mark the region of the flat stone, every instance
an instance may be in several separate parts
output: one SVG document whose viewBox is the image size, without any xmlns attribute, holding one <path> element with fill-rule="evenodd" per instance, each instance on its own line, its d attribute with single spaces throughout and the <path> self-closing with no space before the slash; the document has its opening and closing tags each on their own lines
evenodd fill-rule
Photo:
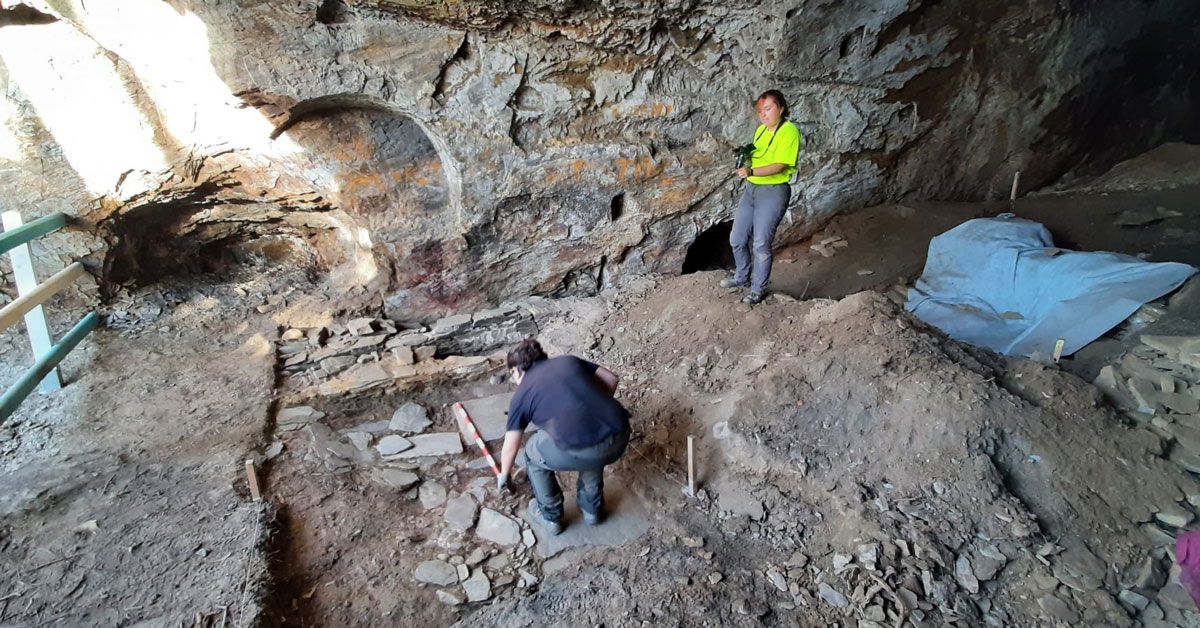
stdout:
<svg viewBox="0 0 1200 628">
<path fill-rule="evenodd" d="M 1060 555 L 1052 569 L 1053 575 L 1070 588 L 1083 592 L 1093 591 L 1100 588 L 1104 580 L 1107 567 L 1105 563 L 1084 547 L 1075 547 L 1066 550 Z"/>
<path fill-rule="evenodd" d="M 413 347 L 423 345 L 429 341 L 429 335 L 425 333 L 417 331 L 406 331 L 388 339 L 385 344 L 385 348 L 393 349 L 399 347 Z"/>
<path fill-rule="evenodd" d="M 433 422 L 429 420 L 427 410 L 422 406 L 413 402 L 407 402 L 394 411 L 389 424 L 389 429 L 399 432 L 418 433 L 428 428 Z"/>
<path fill-rule="evenodd" d="M 436 335 L 449 334 L 466 328 L 470 326 L 472 322 L 472 316 L 468 314 L 460 314 L 442 318 L 435 321 L 431 327 L 431 334 Z"/>
<path fill-rule="evenodd" d="M 1140 612 L 1148 606 L 1150 600 L 1147 598 L 1129 589 L 1125 589 L 1118 593 L 1118 600 L 1136 612 Z"/>
<path fill-rule="evenodd" d="M 784 566 L 798 568 L 802 568 L 806 566 L 809 560 L 808 556 L 801 552 L 797 551 L 796 550 L 786 562 Z"/>
<path fill-rule="evenodd" d="M 478 524 L 476 528 L 476 536 L 496 544 L 506 546 L 514 546 L 521 542 L 521 530 L 519 524 L 512 519 L 490 508 L 483 508 L 480 513 Z"/>
<path fill-rule="evenodd" d="M 377 435 L 389 431 L 389 421 L 373 421 L 371 422 L 366 422 L 345 430 L 345 433 L 356 432 L 361 432 L 373 435 Z"/>
<path fill-rule="evenodd" d="M 843 594 L 836 590 L 826 583 L 823 582 L 818 585 L 818 594 L 821 599 L 834 608 L 842 609 L 849 606 L 849 600 Z"/>
<path fill-rule="evenodd" d="M 363 451 L 369 448 L 372 440 L 372 435 L 364 432 L 349 432 L 345 434 L 347 438 L 359 451 Z"/>
<path fill-rule="evenodd" d="M 264 458 L 267 460 L 272 460 L 282 453 L 284 449 L 284 443 L 281 441 L 274 441 L 268 446 L 264 452 Z"/>
<path fill-rule="evenodd" d="M 426 434 L 409 437 L 413 448 L 389 456 L 389 459 L 404 459 L 461 454 L 463 449 L 461 440 L 457 432 L 445 432 L 443 433 Z"/>
<path fill-rule="evenodd" d="M 534 547 L 536 543 L 536 536 L 531 530 L 527 529 L 522 532 L 522 542 L 525 547 L 530 548 Z"/>
<path fill-rule="evenodd" d="M 420 563 L 414 572 L 415 579 L 421 582 L 442 586 L 448 586 L 458 583 L 457 573 L 455 567 L 444 561 L 438 560 L 429 560 Z"/>
<path fill-rule="evenodd" d="M 1143 335 L 1139 338 L 1142 343 L 1159 351 L 1172 359 L 1177 359 L 1185 345 L 1192 341 L 1200 340 L 1200 337 L 1194 336 L 1171 336 Z"/>
<path fill-rule="evenodd" d="M 1194 513 L 1176 504 L 1173 504 L 1154 514 L 1157 520 L 1167 525 L 1177 528 L 1182 528 L 1192 521 L 1194 517 Z"/>
<path fill-rule="evenodd" d="M 476 570 L 472 576 L 462 583 L 463 589 L 469 602 L 479 602 L 487 600 L 491 597 L 491 582 L 482 570 Z"/>
<path fill-rule="evenodd" d="M 333 375 L 338 374 L 357 363 L 356 358 L 351 356 L 335 356 L 322 359 L 318 363 L 322 369 L 329 375 Z"/>
<path fill-rule="evenodd" d="M 414 357 L 416 362 L 426 362 L 432 360 L 436 356 L 437 347 L 433 345 L 428 345 L 424 346 L 419 346 L 414 349 Z"/>
<path fill-rule="evenodd" d="M 1138 407 L 1138 411 L 1150 414 L 1156 414 L 1158 407 L 1160 394 L 1155 387 L 1153 383 L 1147 380 L 1139 378 L 1130 378 L 1128 381 L 1128 387 L 1131 394 Z"/>
<path fill-rule="evenodd" d="M 415 355 L 411 347 L 407 346 L 397 346 L 389 350 L 395 358 L 396 363 L 400 365 L 410 365 L 414 364 L 416 360 Z"/>
<path fill-rule="evenodd" d="M 1177 445 L 1171 449 L 1167 459 L 1184 469 L 1191 472 L 1200 474 L 1200 453 L 1188 450 L 1187 448 Z"/>
<path fill-rule="evenodd" d="M 292 425 L 296 426 L 294 429 L 323 418 L 326 414 L 309 406 L 296 406 L 281 410 L 277 415 L 276 420 L 277 425 Z"/>
<path fill-rule="evenodd" d="M 466 581 L 471 575 L 471 568 L 464 563 L 460 562 L 455 564 L 458 580 L 461 582 Z M 456 556 L 455 558 L 461 560 L 461 558 Z"/>
<path fill-rule="evenodd" d="M 518 574 L 521 579 L 520 583 L 522 587 L 528 587 L 536 585 L 538 581 L 537 577 L 528 571 L 522 569 L 518 570 Z"/>
<path fill-rule="evenodd" d="M 374 333 L 374 319 L 370 318 L 357 318 L 349 321 L 346 326 L 349 333 L 355 336 L 363 336 Z"/>
<path fill-rule="evenodd" d="M 1068 604 L 1059 598 L 1053 595 L 1045 595 L 1038 599 L 1038 605 L 1046 615 L 1058 621 L 1063 622 L 1069 625 L 1076 625 L 1079 621 L 1079 616 Z"/>
<path fill-rule="evenodd" d="M 436 590 L 436 596 L 441 603 L 451 606 L 456 606 L 463 603 L 463 599 L 460 597 L 454 594 L 444 590 Z"/>
<path fill-rule="evenodd" d="M 1200 411 L 1200 400 L 1192 395 L 1173 392 L 1165 392 L 1159 394 L 1159 401 L 1171 411 L 1180 414 L 1194 414 Z"/>
<path fill-rule="evenodd" d="M 507 320 L 514 311 L 510 308 L 493 308 L 495 309 L 482 310 L 473 314 L 471 318 L 475 326 L 485 326 L 503 322 Z"/>
<path fill-rule="evenodd" d="M 474 498 L 468 494 L 461 494 L 449 499 L 446 504 L 444 519 L 449 527 L 460 532 L 466 532 L 474 525 L 478 506 Z"/>
<path fill-rule="evenodd" d="M 739 515 L 745 515 L 756 521 L 761 521 L 765 515 L 765 511 L 761 501 L 755 498 L 746 490 L 737 486 L 729 486 L 722 489 L 719 494 L 718 505 L 721 510 L 729 511 Z"/>
<path fill-rule="evenodd" d="M 869 569 L 874 569 L 876 563 L 878 559 L 879 545 L 872 543 L 870 544 L 862 544 L 857 547 L 856 556 L 857 561 Z"/>
<path fill-rule="evenodd" d="M 419 482 L 419 476 L 411 471 L 389 468 L 377 468 L 370 471 L 370 476 L 373 481 L 388 487 L 398 489 L 405 489 Z"/>
<path fill-rule="evenodd" d="M 788 592 L 788 584 L 784 576 L 777 570 L 773 568 L 770 568 L 765 572 L 768 579 L 780 592 Z"/>
<path fill-rule="evenodd" d="M 507 554 L 501 553 L 488 559 L 486 564 L 488 568 L 498 572 L 508 569 L 511 563 L 511 560 Z"/>
<path fill-rule="evenodd" d="M 972 594 L 978 594 L 980 585 L 979 581 L 975 574 L 970 561 L 965 553 L 958 556 L 955 563 L 955 578 L 962 587 Z"/>
<path fill-rule="evenodd" d="M 1139 527 L 1148 539 L 1157 547 L 1167 547 L 1176 545 L 1176 538 L 1172 535 L 1155 524 L 1151 523 L 1142 523 Z"/>
<path fill-rule="evenodd" d="M 314 454 L 323 459 L 331 470 L 344 465 L 348 466 L 349 462 L 356 459 L 358 452 L 351 444 L 342 441 L 328 426 L 317 423 L 312 423 L 305 428 L 312 440 L 312 446 Z"/>
<path fill-rule="evenodd" d="M 402 436 L 394 435 L 389 435 L 382 437 L 375 447 L 381 456 L 393 456 L 402 452 L 413 449 L 415 444 Z"/>
<path fill-rule="evenodd" d="M 432 482 L 427 482 L 422 484 L 419 490 L 419 500 L 424 508 L 428 510 L 442 506 L 447 501 L 447 492 L 444 486 L 438 483 Z"/>
<path fill-rule="evenodd" d="M 362 364 L 358 364 L 349 368 L 335 379 L 323 383 L 318 389 L 319 393 L 325 396 L 367 389 L 384 383 L 393 381 L 395 378 L 390 374 L 377 362 L 370 362 Z"/>
<path fill-rule="evenodd" d="M 502 438 L 507 430 L 507 414 L 513 393 L 509 392 L 461 402 L 472 420 L 484 441 L 494 441 Z M 464 427 L 460 425 L 460 431 Z"/>
</svg>

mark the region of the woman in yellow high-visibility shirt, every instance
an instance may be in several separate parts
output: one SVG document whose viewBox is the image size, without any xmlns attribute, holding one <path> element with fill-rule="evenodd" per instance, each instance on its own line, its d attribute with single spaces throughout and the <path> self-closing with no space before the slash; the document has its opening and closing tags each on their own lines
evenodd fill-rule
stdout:
<svg viewBox="0 0 1200 628">
<path fill-rule="evenodd" d="M 749 287 L 750 291 L 741 301 L 752 305 L 761 302 L 765 296 L 773 259 L 771 245 L 790 198 L 790 180 L 795 171 L 802 136 L 796 124 L 786 120 L 787 104 L 782 94 L 776 90 L 768 90 L 759 96 L 755 103 L 756 111 L 761 124 L 755 131 L 750 165 L 736 170 L 737 175 L 747 180 L 735 215 L 730 240 L 736 264 L 734 276 L 721 280 L 720 285 L 725 288 L 738 289 Z"/>
</svg>

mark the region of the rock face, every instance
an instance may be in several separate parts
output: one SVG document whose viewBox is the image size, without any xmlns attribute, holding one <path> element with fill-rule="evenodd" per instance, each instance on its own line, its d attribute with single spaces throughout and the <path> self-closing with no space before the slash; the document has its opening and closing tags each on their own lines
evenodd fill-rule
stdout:
<svg viewBox="0 0 1200 628">
<path fill-rule="evenodd" d="M 468 1 L 436 4 L 389 0 L 276 2 L 192 2 L 180 7 L 154 0 L 108 3 L 26 0 L 6 5 L 0 42 L 7 122 L 0 134 L 0 203 L 35 216 L 59 210 L 81 217 L 80 227 L 38 253 L 51 259 L 95 255 L 108 282 L 148 281 L 165 272 L 195 272 L 232 257 L 256 256 L 328 270 L 338 289 L 379 291 L 392 318 L 426 320 L 522 294 L 586 293 L 645 272 L 677 272 L 699 231 L 728 220 L 736 198 L 730 148 L 748 142 L 756 123 L 749 100 L 768 86 L 782 89 L 806 138 L 783 240 L 811 233 L 836 212 L 899 198 L 981 199 L 1002 197 L 1018 169 L 1025 188 L 1041 185 L 1078 166 L 1103 166 L 1168 139 L 1189 137 L 1198 130 L 1187 91 L 1199 34 L 1187 0 L 1143 2 L 1034 0 L 1023 4 L 878 0 L 864 4 L 795 0 L 733 4 L 714 0 L 586 3 Z"/>
</svg>

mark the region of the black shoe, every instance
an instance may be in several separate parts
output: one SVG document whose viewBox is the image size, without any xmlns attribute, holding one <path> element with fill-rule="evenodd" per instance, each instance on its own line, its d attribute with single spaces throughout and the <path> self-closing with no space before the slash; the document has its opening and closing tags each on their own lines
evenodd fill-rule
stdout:
<svg viewBox="0 0 1200 628">
<path fill-rule="evenodd" d="M 756 305 L 762 302 L 765 298 L 765 294 L 758 292 L 752 292 L 745 296 L 742 300 L 743 303 L 751 305 Z"/>
<path fill-rule="evenodd" d="M 593 526 L 599 525 L 603 520 L 603 513 L 590 513 L 582 510 L 583 520 L 586 525 Z"/>
<path fill-rule="evenodd" d="M 543 514 L 540 506 L 535 498 L 529 501 L 528 510 L 533 522 L 540 526 L 551 536 L 555 536 L 561 533 L 562 527 L 558 521 L 551 521 L 545 518 Z"/>
</svg>

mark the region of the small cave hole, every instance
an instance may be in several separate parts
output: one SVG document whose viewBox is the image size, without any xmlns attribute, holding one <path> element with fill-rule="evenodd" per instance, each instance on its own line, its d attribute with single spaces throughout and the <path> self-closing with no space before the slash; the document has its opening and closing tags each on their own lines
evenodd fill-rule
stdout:
<svg viewBox="0 0 1200 628">
<path fill-rule="evenodd" d="M 321 23 L 326 24 L 331 24 L 340 23 L 346 21 L 345 13 L 346 11 L 346 6 L 343 0 L 322 0 L 322 1 L 316 12 L 316 20 Z"/>
<path fill-rule="evenodd" d="M 610 203 L 610 222 L 616 222 L 623 215 L 625 208 L 625 196 L 624 191 L 613 196 Z"/>
<path fill-rule="evenodd" d="M 728 269 L 734 268 L 734 260 L 729 241 L 733 225 L 733 221 L 724 221 L 712 226 L 699 234 L 692 244 L 688 247 L 682 269 L 682 274 L 687 274 L 702 271 Z"/>
</svg>

